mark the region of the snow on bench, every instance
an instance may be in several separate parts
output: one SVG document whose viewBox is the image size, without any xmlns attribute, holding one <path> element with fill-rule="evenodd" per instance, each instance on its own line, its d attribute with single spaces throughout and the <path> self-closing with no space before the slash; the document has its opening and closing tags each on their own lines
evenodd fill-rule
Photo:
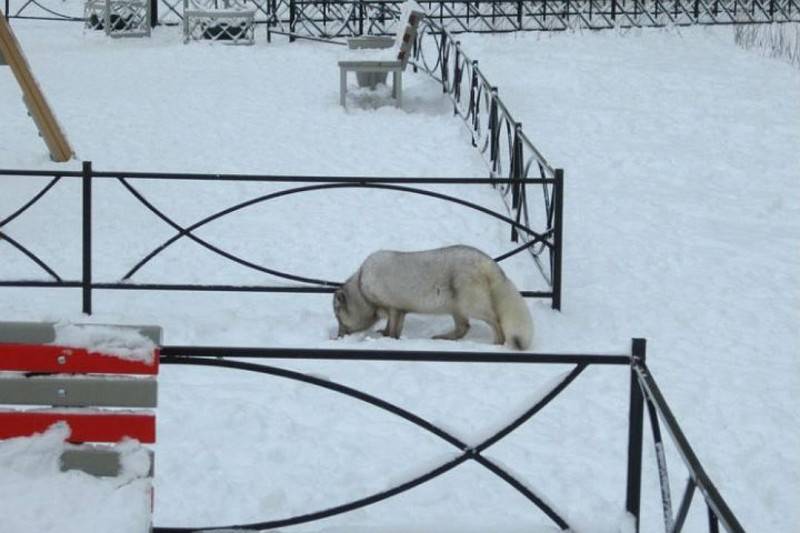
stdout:
<svg viewBox="0 0 800 533">
<path fill-rule="evenodd" d="M 207 39 L 215 41 L 227 41 L 233 44 L 255 44 L 254 27 L 255 7 L 246 5 L 246 0 L 184 0 L 183 24 L 184 44 L 192 40 Z"/>
<path fill-rule="evenodd" d="M 161 328 L 153 326 L 122 326 L 82 325 L 22 322 L 0 322 L 0 440 L 44 434 L 53 424 L 66 425 L 65 440 L 69 443 L 61 457 L 61 470 L 77 469 L 96 476 L 118 476 L 123 470 L 123 461 L 139 444 L 128 439 L 148 444 L 155 443 L 155 415 L 152 410 L 157 404 L 158 353 L 161 340 Z M 152 477 L 152 452 L 147 450 L 150 459 L 149 476 Z"/>
<path fill-rule="evenodd" d="M 376 80 L 384 80 L 386 74 L 391 72 L 393 78 L 392 95 L 398 107 L 402 105 L 402 73 L 405 69 L 412 51 L 412 47 L 415 40 L 419 23 L 425 15 L 424 9 L 414 0 L 409 0 L 401 4 L 401 12 L 394 41 L 390 41 L 370 36 L 355 38 L 348 41 L 350 49 L 360 49 L 350 53 L 352 59 L 338 61 L 340 72 L 340 104 L 346 108 L 347 80 L 347 72 L 356 72 L 359 77 L 360 85 L 374 86 Z M 363 48 L 373 49 L 365 52 Z M 377 52 L 374 48 L 381 49 Z"/>
</svg>

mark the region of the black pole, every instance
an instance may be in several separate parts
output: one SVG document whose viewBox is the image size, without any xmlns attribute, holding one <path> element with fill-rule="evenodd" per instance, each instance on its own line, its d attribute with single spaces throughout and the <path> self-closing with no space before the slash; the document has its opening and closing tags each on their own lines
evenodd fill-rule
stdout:
<svg viewBox="0 0 800 533">
<path fill-rule="evenodd" d="M 294 34 L 295 30 L 296 20 L 296 9 L 295 0 L 289 0 L 289 31 L 290 33 L 289 38 L 289 42 L 294 42 L 295 40 Z"/>
<path fill-rule="evenodd" d="M 552 250 L 552 274 L 551 272 L 553 298 L 552 299 L 552 309 L 561 310 L 562 274 L 563 232 L 563 206 L 564 184 L 564 174 L 563 169 L 555 169 L 554 175 L 555 181 L 554 187 L 555 195 L 554 246 Z"/>
<path fill-rule="evenodd" d="M 646 352 L 646 340 L 641 338 L 634 338 L 632 342 L 629 425 L 628 454 L 627 481 L 626 510 L 635 518 L 635 533 L 639 532 L 640 503 L 641 499 L 641 477 L 643 434 L 643 420 L 644 396 L 639 384 L 635 368 L 636 366 L 645 362 Z"/>
<path fill-rule="evenodd" d="M 82 283 L 83 313 L 92 315 L 92 266 L 91 262 L 92 254 L 92 242 L 91 223 L 92 207 L 91 203 L 92 199 L 92 165 L 91 161 L 84 161 L 82 167 L 82 226 L 83 256 L 82 260 L 83 264 Z"/>
<path fill-rule="evenodd" d="M 155 28 L 158 23 L 158 0 L 150 0 L 150 27 Z"/>
</svg>

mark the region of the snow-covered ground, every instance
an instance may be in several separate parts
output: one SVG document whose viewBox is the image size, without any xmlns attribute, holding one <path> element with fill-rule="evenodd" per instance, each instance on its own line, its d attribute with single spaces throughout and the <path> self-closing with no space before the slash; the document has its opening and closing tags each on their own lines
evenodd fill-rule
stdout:
<svg viewBox="0 0 800 533">
<path fill-rule="evenodd" d="M 529 302 L 536 324 L 535 351 L 627 353 L 631 336 L 647 336 L 649 364 L 712 479 L 748 531 L 792 532 L 800 520 L 794 499 L 800 488 L 800 428 L 797 395 L 800 390 L 800 208 L 800 73 L 789 65 L 736 47 L 731 28 L 460 37 L 526 131 L 551 162 L 566 169 L 564 307 L 559 314 L 542 301 Z M 334 175 L 419 176 L 484 176 L 485 169 L 437 84 L 421 74 L 405 76 L 405 108 L 379 107 L 363 97 L 346 111 L 338 106 L 337 46 L 279 40 L 250 47 L 182 45 L 177 28 L 158 28 L 149 40 L 110 40 L 74 25 L 15 21 L 15 31 L 79 158 L 93 161 L 96 169 Z M 345 502 L 391 486 L 451 457 L 455 450 L 398 419 L 322 390 L 264 376 L 182 367 L 162 369 L 156 461 L 156 525 L 219 525 L 276 519 Z M 421 249 L 463 241 L 497 254 L 508 250 L 507 229 L 461 209 L 389 192 L 303 195 L 250 209 L 202 230 L 202 236 L 276 268 L 314 277 L 342 280 L 374 248 Z M 625 369 L 590 368 L 554 403 L 487 453 L 540 493 L 581 532 L 613 532 L 623 527 L 628 384 Z M 399 342 L 371 334 L 332 341 L 335 325 L 328 295 L 98 293 L 92 321 L 162 324 L 167 344 L 493 350 L 489 328 L 477 324 L 460 343 L 426 339 L 449 326 L 448 320 L 411 316 Z M 476 442 L 529 405 L 543 387 L 570 368 L 310 362 L 286 365 L 361 388 L 440 424 L 467 442 Z M 556 528 L 527 501 L 475 463 L 468 463 L 425 486 L 365 510 L 294 529 L 300 531 L 550 531 Z M 134 202 L 118 184 L 96 186 L 96 276 L 112 281 L 173 232 Z M 60 183 L 38 206 L 3 229 L 64 270 L 65 277 L 78 277 L 80 236 L 77 183 Z M 149 197 L 183 224 L 267 189 L 253 184 L 138 183 Z M 2 133 L 0 168 L 53 168 L 8 71 L 0 70 Z M 139 274 L 136 281 L 272 282 L 181 241 Z M 78 292 L 1 289 L 1 320 L 81 320 Z M 22 487 L 18 468 L 0 460 L 0 517 L 24 509 L 37 485 Z M 662 523 L 652 445 L 646 437 L 642 532 L 658 531 Z M 39 179 L 2 178 L 0 219 L 12 212 L 44 184 Z M 0 279 L 38 276 L 34 266 L 9 247 L 0 244 Z M 518 285 L 536 289 L 537 269 L 520 259 L 506 268 Z M 490 188 L 458 187 L 457 193 L 498 211 L 502 202 Z M 696 501 L 686 530 L 703 530 L 706 515 Z M 40 513 L 27 513 L 33 531 L 55 531 Z M 672 499 L 679 500 L 684 480 L 678 467 Z M 666 459 L 677 467 L 680 458 L 671 450 Z"/>
</svg>

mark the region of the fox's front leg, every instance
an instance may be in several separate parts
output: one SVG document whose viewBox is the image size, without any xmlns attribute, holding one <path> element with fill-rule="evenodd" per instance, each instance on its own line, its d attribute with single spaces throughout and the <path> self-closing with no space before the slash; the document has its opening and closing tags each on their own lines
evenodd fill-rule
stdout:
<svg viewBox="0 0 800 533">
<path fill-rule="evenodd" d="M 389 319 L 387 323 L 388 335 L 396 339 L 399 339 L 404 324 L 404 320 L 406 313 L 403 311 L 394 309 L 389 312 Z"/>
</svg>

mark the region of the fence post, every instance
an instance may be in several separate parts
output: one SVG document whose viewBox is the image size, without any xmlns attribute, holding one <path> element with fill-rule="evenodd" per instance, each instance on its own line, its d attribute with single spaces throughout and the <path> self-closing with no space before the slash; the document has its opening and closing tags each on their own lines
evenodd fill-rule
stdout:
<svg viewBox="0 0 800 533">
<path fill-rule="evenodd" d="M 151 28 L 155 28 L 158 23 L 158 0 L 150 0 L 150 19 L 149 23 Z"/>
<path fill-rule="evenodd" d="M 563 206 L 564 184 L 564 173 L 563 169 L 556 168 L 554 172 L 555 206 L 554 235 L 554 247 L 552 253 L 552 270 L 551 274 L 552 286 L 552 308 L 561 311 L 562 273 L 563 231 Z"/>
<path fill-rule="evenodd" d="M 290 33 L 289 38 L 289 42 L 294 42 L 295 40 L 294 34 L 295 30 L 296 18 L 296 9 L 295 0 L 289 0 L 289 31 Z"/>
<path fill-rule="evenodd" d="M 499 162 L 498 154 L 499 152 L 499 132 L 498 107 L 497 103 L 498 91 L 498 87 L 490 87 L 490 93 L 491 97 L 490 104 L 489 122 L 488 124 L 490 139 L 490 160 L 492 164 L 490 178 L 494 179 L 498 176 Z"/>
<path fill-rule="evenodd" d="M 82 167 L 82 284 L 82 310 L 84 314 L 92 315 L 92 165 L 91 161 L 84 161 Z"/>
<path fill-rule="evenodd" d="M 521 215 L 524 208 L 525 196 L 524 184 L 522 183 L 523 173 L 523 153 L 521 137 L 522 123 L 516 123 L 514 130 L 514 138 L 512 144 L 512 152 L 510 162 L 510 182 L 512 194 L 512 212 L 517 223 L 521 221 Z M 512 242 L 518 242 L 519 236 L 516 226 L 512 226 L 511 237 Z"/>
<path fill-rule="evenodd" d="M 641 363 L 645 363 L 646 351 L 646 339 L 636 338 L 632 340 L 632 349 L 630 391 L 629 428 L 626 509 L 635 519 L 635 532 L 639 533 L 639 524 L 641 493 L 641 479 L 643 432 L 643 419 L 644 397 L 637 376 L 636 367 Z"/>
</svg>

